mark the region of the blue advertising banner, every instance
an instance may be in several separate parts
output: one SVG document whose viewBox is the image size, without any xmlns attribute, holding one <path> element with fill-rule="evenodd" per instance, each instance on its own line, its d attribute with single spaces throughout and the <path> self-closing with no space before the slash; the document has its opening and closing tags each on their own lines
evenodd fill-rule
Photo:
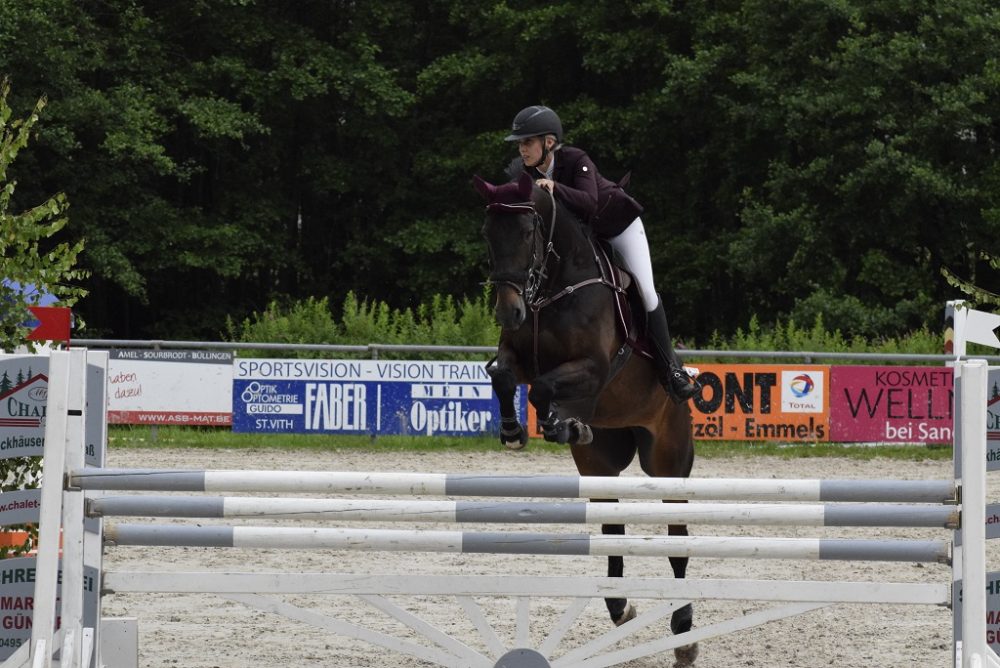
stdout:
<svg viewBox="0 0 1000 668">
<path fill-rule="evenodd" d="M 383 435 L 477 435 L 499 432 L 499 407 L 483 362 L 424 361 L 243 359 L 235 359 L 233 369 L 233 432 L 360 434 Z M 526 415 L 526 393 L 522 387 L 515 398 L 522 421 Z"/>
</svg>

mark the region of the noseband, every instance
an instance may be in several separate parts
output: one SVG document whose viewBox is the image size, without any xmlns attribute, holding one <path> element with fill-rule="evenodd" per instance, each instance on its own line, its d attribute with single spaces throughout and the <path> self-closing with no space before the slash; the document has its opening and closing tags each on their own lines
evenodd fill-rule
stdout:
<svg viewBox="0 0 1000 668">
<path fill-rule="evenodd" d="M 487 206 L 487 213 L 512 213 L 521 215 L 530 214 L 532 218 L 533 231 L 532 254 L 531 264 L 525 272 L 523 281 L 519 280 L 521 275 L 510 276 L 510 272 L 502 273 L 492 273 L 485 283 L 491 285 L 507 285 L 518 293 L 529 307 L 538 304 L 538 292 L 548 275 L 548 266 L 549 258 L 554 256 L 557 261 L 561 258 L 555 251 L 553 241 L 556 219 L 556 208 L 553 194 L 549 193 L 552 198 L 552 214 L 550 222 L 547 241 L 543 241 L 542 218 L 531 201 L 511 204 L 501 203 L 493 203 Z"/>
</svg>

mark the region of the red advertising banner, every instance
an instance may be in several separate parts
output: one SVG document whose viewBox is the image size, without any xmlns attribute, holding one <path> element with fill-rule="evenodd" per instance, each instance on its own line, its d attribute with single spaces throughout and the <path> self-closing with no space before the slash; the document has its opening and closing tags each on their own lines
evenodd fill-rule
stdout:
<svg viewBox="0 0 1000 668">
<path fill-rule="evenodd" d="M 941 367 L 835 366 L 831 368 L 829 405 L 831 441 L 842 442 L 915 443 L 951 443 L 953 439 L 953 415 L 954 397 L 952 368 Z"/>
<path fill-rule="evenodd" d="M 695 440 L 812 441 L 831 441 L 827 405 L 830 367 L 818 365 L 699 364 L 699 381 L 703 386 L 700 395 L 691 401 Z"/>
<path fill-rule="evenodd" d="M 71 326 L 71 310 L 67 307 L 41 306 L 28 306 L 29 311 L 34 315 L 37 321 L 24 324 L 33 328 L 26 338 L 32 341 L 69 341 Z"/>
</svg>

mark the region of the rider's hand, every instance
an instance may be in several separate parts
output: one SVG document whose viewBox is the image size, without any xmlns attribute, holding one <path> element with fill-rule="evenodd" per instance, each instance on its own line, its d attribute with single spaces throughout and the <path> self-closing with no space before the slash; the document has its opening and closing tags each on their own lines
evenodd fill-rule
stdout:
<svg viewBox="0 0 1000 668">
<path fill-rule="evenodd" d="M 545 190 L 551 193 L 554 193 L 555 185 L 556 185 L 554 181 L 550 179 L 543 178 L 536 180 L 536 185 Z"/>
</svg>

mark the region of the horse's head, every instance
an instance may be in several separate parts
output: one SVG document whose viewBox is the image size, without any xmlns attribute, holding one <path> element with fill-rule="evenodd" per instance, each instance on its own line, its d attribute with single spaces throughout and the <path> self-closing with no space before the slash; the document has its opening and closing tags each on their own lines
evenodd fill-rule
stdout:
<svg viewBox="0 0 1000 668">
<path fill-rule="evenodd" d="M 497 186 L 489 183 L 476 176 L 473 180 L 475 187 L 488 203 L 482 233 L 488 245 L 490 264 L 489 282 L 495 286 L 497 295 L 494 312 L 497 323 L 505 330 L 515 330 L 524 322 L 528 304 L 533 299 L 544 269 L 544 242 L 541 229 L 542 222 L 538 207 L 550 203 L 538 195 L 545 192 L 537 189 L 528 174 L 522 174 L 518 181 Z"/>
</svg>

